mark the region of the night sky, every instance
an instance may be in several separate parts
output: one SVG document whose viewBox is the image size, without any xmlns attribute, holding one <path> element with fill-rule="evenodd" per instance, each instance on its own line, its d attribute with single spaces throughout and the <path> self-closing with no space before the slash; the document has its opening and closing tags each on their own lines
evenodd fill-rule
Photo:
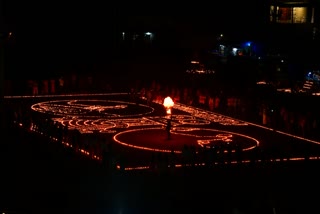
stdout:
<svg viewBox="0 0 320 214">
<path fill-rule="evenodd" d="M 5 31 L 14 33 L 15 47 L 13 51 L 19 62 L 19 66 L 37 63 L 38 70 L 53 67 L 61 61 L 76 59 L 80 61 L 89 57 L 93 58 L 113 52 L 116 39 L 124 31 L 139 31 L 144 32 L 149 31 L 164 35 L 166 39 L 174 38 L 196 43 L 202 42 L 198 35 L 210 38 L 221 33 L 239 35 L 249 35 L 259 30 L 263 21 L 261 14 L 263 8 L 262 4 L 249 5 L 253 1 L 228 1 L 201 3 L 181 3 L 167 4 L 150 1 L 149 4 L 120 2 L 88 1 L 78 1 L 74 3 L 66 3 L 66 1 L 32 1 L 4 0 L 2 4 L 3 27 Z"/>
<path fill-rule="evenodd" d="M 94 38 L 101 41 L 104 37 L 126 29 L 152 29 L 165 31 L 170 29 L 174 32 L 218 32 L 228 29 L 234 31 L 235 27 L 237 32 L 243 28 L 255 28 L 260 25 L 262 5 L 255 4 L 251 5 L 245 1 L 222 1 L 218 3 L 213 2 L 209 2 L 205 4 L 190 3 L 160 4 L 156 2 L 151 2 L 148 4 L 94 1 L 78 1 L 72 4 L 61 1 L 29 2 L 31 1 L 6 0 L 3 4 L 5 21 L 7 26 L 7 30 L 11 30 L 24 37 L 36 41 L 42 41 L 47 42 L 46 39 L 60 41 L 76 37 L 80 41 Z M 36 40 L 34 35 L 38 35 Z M 82 41 L 85 43 L 90 41 Z"/>
</svg>

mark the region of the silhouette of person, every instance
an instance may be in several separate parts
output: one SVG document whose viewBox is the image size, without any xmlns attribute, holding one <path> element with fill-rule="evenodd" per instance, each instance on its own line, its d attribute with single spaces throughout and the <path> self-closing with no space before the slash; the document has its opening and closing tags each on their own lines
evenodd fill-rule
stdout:
<svg viewBox="0 0 320 214">
<path fill-rule="evenodd" d="M 170 134 L 171 128 L 171 119 L 168 119 L 166 128 L 167 134 L 167 138 L 168 140 L 171 139 L 171 132 Z"/>
</svg>

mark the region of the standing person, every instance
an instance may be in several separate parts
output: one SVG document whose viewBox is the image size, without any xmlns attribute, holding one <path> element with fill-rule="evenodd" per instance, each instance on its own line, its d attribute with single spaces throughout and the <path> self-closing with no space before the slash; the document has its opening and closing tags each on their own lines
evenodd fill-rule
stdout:
<svg viewBox="0 0 320 214">
<path fill-rule="evenodd" d="M 31 94 L 33 95 L 33 87 L 34 81 L 32 80 L 28 80 L 27 83 L 28 91 L 28 95 Z"/>
<path fill-rule="evenodd" d="M 171 138 L 171 132 L 170 134 L 171 128 L 171 119 L 172 118 L 168 119 L 166 128 L 167 134 L 167 139 L 170 140 Z"/>
<path fill-rule="evenodd" d="M 151 90 L 150 88 L 147 92 L 147 105 L 149 105 L 150 106 L 152 102 L 153 94 L 152 88 Z"/>
<path fill-rule="evenodd" d="M 78 87 L 78 78 L 76 74 L 74 72 L 71 76 L 71 84 L 72 90 L 71 88 L 72 92 L 73 93 L 79 92 L 77 91 Z"/>
<path fill-rule="evenodd" d="M 34 80 L 33 83 L 33 94 L 32 92 L 33 96 L 37 96 L 38 94 L 38 84 L 37 80 Z"/>
<path fill-rule="evenodd" d="M 64 93 L 64 78 L 61 76 L 59 79 L 59 92 L 60 94 Z"/>
<path fill-rule="evenodd" d="M 41 94 L 45 94 L 45 95 L 49 94 L 49 81 L 47 80 L 42 80 L 42 87 Z"/>
<path fill-rule="evenodd" d="M 56 83 L 55 79 L 51 79 L 50 82 L 50 94 L 55 94 L 56 88 Z"/>
</svg>

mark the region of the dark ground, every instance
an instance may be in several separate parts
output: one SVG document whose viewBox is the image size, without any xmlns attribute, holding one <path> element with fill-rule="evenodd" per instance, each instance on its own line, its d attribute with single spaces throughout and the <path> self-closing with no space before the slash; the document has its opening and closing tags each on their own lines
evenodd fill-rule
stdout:
<svg viewBox="0 0 320 214">
<path fill-rule="evenodd" d="M 168 172 L 132 171 L 109 173 L 98 163 L 67 151 L 66 149 L 54 144 L 50 144 L 46 139 L 18 128 L 6 128 L 7 139 L 1 142 L 2 151 L 1 160 L 1 186 L 0 211 L 6 213 L 125 213 L 198 213 L 206 211 L 212 213 L 273 213 L 273 207 L 277 208 L 275 213 L 317 213 L 319 197 L 317 193 L 320 189 L 319 180 L 319 162 L 298 162 L 278 163 L 274 165 L 258 166 L 240 166 L 231 168 L 227 167 L 207 170 L 203 169 L 178 169 Z"/>
<path fill-rule="evenodd" d="M 248 164 L 216 167 L 212 169 L 200 168 L 177 168 L 173 170 L 157 170 L 120 171 L 110 172 L 98 162 L 89 159 L 65 148 L 61 145 L 50 142 L 46 138 L 18 127 L 13 127 L 9 121 L 4 120 L 3 138 L 1 142 L 0 193 L 0 212 L 11 214 L 74 213 L 176 213 L 245 213 L 277 214 L 288 213 L 318 213 L 319 192 L 320 188 L 319 160 L 279 162 L 262 165 Z M 318 147 L 314 145 L 309 147 L 296 147 L 302 151 L 306 149 L 314 151 Z M 260 135 L 260 132 L 254 131 L 254 135 Z M 273 139 L 270 133 L 266 139 Z"/>
</svg>

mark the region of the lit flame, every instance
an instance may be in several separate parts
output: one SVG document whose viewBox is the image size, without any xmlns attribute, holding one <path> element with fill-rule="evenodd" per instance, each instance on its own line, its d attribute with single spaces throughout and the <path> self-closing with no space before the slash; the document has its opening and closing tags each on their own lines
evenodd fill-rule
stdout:
<svg viewBox="0 0 320 214">
<path fill-rule="evenodd" d="M 173 100 L 169 97 L 167 97 L 164 99 L 164 103 L 163 104 L 166 109 L 167 114 L 171 114 L 171 108 L 172 108 L 174 104 Z"/>
</svg>

